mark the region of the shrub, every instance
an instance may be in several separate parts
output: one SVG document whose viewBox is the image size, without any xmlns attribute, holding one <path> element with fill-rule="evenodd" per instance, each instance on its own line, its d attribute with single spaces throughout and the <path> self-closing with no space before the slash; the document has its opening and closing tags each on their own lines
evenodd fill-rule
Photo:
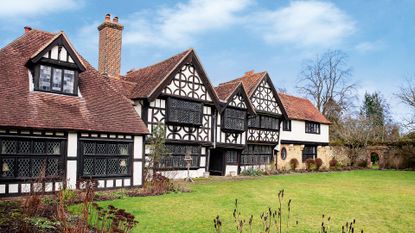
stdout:
<svg viewBox="0 0 415 233">
<path fill-rule="evenodd" d="M 321 158 L 316 158 L 315 160 L 315 164 L 317 172 L 319 169 L 320 171 L 321 165 L 322 167 L 323 162 Z"/>
<path fill-rule="evenodd" d="M 290 165 L 291 169 L 295 171 L 299 164 L 299 162 L 296 158 L 292 158 L 289 163 L 290 163 Z"/>
<path fill-rule="evenodd" d="M 331 169 L 333 169 L 337 167 L 338 161 L 334 158 L 333 158 L 329 161 L 329 165 Z"/>
<path fill-rule="evenodd" d="M 316 167 L 316 163 L 314 159 L 309 158 L 305 160 L 305 162 L 306 170 L 309 171 L 314 170 L 312 169 Z"/>
<path fill-rule="evenodd" d="M 145 194 L 150 195 L 160 195 L 166 193 L 170 191 L 174 191 L 174 186 L 171 180 L 161 174 L 157 173 L 155 173 L 150 181 L 146 181 L 144 185 L 144 190 Z"/>
<path fill-rule="evenodd" d="M 250 167 L 252 168 L 249 168 L 241 172 L 241 175 L 246 176 L 259 176 L 263 175 L 263 172 L 261 170 L 257 169 Z"/>
<path fill-rule="evenodd" d="M 368 165 L 366 160 L 362 160 L 358 162 L 357 165 L 359 167 L 366 168 Z"/>
</svg>

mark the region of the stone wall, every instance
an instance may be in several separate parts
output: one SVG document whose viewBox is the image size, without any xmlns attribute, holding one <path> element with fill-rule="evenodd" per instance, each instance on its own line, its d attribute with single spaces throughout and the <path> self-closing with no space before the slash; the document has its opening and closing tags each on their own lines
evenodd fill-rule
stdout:
<svg viewBox="0 0 415 233">
<path fill-rule="evenodd" d="M 304 145 L 285 144 L 281 144 L 280 148 L 286 148 L 287 152 L 287 156 L 285 160 L 281 160 L 281 153 L 279 152 L 276 159 L 277 163 L 277 170 L 291 170 L 290 164 L 290 160 L 295 157 L 299 163 L 298 169 L 305 169 L 305 163 L 302 162 L 302 153 Z M 323 146 L 317 146 L 317 158 L 322 159 L 323 163 L 322 168 L 329 168 L 329 162 L 333 157 L 341 163 L 348 164 L 347 151 L 341 147 Z"/>
</svg>

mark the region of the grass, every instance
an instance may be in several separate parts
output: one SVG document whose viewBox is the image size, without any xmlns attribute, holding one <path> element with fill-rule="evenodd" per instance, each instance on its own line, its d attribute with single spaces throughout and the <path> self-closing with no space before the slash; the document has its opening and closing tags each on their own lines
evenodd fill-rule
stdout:
<svg viewBox="0 0 415 233">
<path fill-rule="evenodd" d="M 140 222 L 134 232 L 213 232 L 213 220 L 216 215 L 220 215 L 224 225 L 223 232 L 235 232 L 232 214 L 235 197 L 239 200 L 239 207 L 244 218 L 253 213 L 256 230 L 255 232 L 259 232 L 260 214 L 271 205 L 275 210 L 277 201 L 277 194 L 280 189 L 285 189 L 286 199 L 292 199 L 292 225 L 295 220 L 299 220 L 299 225 L 291 230 L 291 232 L 318 232 L 323 213 L 332 218 L 333 232 L 341 232 L 341 225 L 355 218 L 357 222 L 357 229 L 364 229 L 364 232 L 415 232 L 415 172 L 403 171 L 393 171 L 359 170 L 361 171 L 286 175 L 261 177 L 244 180 L 199 180 L 191 186 L 192 193 L 174 193 L 161 196 L 127 198 L 118 200 L 101 202 L 103 206 L 111 204 L 119 208 L 123 208 L 135 215 Z"/>
</svg>

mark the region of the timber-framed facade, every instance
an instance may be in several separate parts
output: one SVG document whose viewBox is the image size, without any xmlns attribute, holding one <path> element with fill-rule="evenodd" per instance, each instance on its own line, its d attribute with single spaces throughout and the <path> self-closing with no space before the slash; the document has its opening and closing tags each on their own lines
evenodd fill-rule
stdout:
<svg viewBox="0 0 415 233">
<path fill-rule="evenodd" d="M 142 186 L 147 156 L 150 152 L 148 140 L 158 125 L 165 127 L 165 144 L 171 155 L 161 161 L 159 169 L 163 174 L 171 178 L 183 178 L 187 176 L 185 156 L 191 155 L 190 174 L 193 178 L 208 175 L 236 175 L 249 168 L 261 169 L 274 165 L 276 148 L 279 143 L 287 143 L 293 139 L 281 138 L 281 130 L 296 130 L 289 120 L 294 118 L 285 111 L 290 106 L 284 106 L 267 72 L 247 72 L 241 77 L 213 87 L 194 49 L 189 49 L 158 63 L 120 75 L 121 41 L 123 27 L 115 17 L 113 22 L 107 14 L 105 20 L 98 28 L 100 36 L 99 70 L 95 69 L 77 52 L 63 32 L 55 33 L 27 29 L 23 35 L 0 50 L 0 85 L 5 88 L 0 88 L 0 196 L 10 196 L 38 192 L 54 192 L 64 187 L 73 188 L 83 188 L 85 180 L 91 179 L 96 180 L 98 188 L 106 189 Z M 328 138 L 325 118 L 321 120 L 307 119 L 307 127 L 303 131 L 315 135 L 322 135 Z"/>
</svg>

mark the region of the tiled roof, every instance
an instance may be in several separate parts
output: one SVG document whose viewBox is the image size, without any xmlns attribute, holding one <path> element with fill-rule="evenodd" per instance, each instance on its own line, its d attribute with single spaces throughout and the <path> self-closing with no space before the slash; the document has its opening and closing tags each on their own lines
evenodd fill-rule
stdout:
<svg viewBox="0 0 415 233">
<path fill-rule="evenodd" d="M 322 115 L 316 107 L 307 99 L 289 95 L 281 93 L 278 93 L 280 99 L 283 105 L 283 106 L 287 113 L 289 119 L 297 120 L 301 120 L 317 122 L 325 124 L 331 124 L 331 122 L 326 119 L 324 115 Z"/>
<path fill-rule="evenodd" d="M 224 83 L 225 84 L 233 83 L 242 82 L 245 89 L 249 97 L 251 97 L 254 92 L 256 89 L 256 88 L 261 82 L 265 76 L 266 76 L 267 72 L 261 72 L 255 73 L 252 71 L 245 73 L 245 75 L 239 78 L 232 80 L 228 82 Z"/>
<path fill-rule="evenodd" d="M 216 87 L 215 88 L 216 93 L 219 98 L 219 100 L 223 102 L 227 102 L 229 98 L 241 84 L 241 82 L 234 82 L 230 83 L 223 83 Z"/>
<path fill-rule="evenodd" d="M 169 75 L 185 57 L 193 51 L 193 49 L 189 49 L 185 51 L 163 61 L 147 67 L 142 68 L 128 72 L 125 76 L 125 80 L 132 82 L 136 84 L 135 88 L 127 96 L 132 99 L 143 98 L 148 98 L 156 89 Z"/>
<path fill-rule="evenodd" d="M 86 60 L 79 56 L 87 70 L 79 74 L 79 84 L 80 96 L 70 96 L 29 90 L 29 71 L 25 65 L 29 59 L 56 35 L 51 33 L 35 30 L 26 33 L 0 50 L 0 126 L 9 127 L 40 129 L 49 129 L 105 132 L 139 134 L 148 133 L 147 127 L 134 110 L 132 103 L 111 86 L 108 79 L 97 72 Z"/>
</svg>

